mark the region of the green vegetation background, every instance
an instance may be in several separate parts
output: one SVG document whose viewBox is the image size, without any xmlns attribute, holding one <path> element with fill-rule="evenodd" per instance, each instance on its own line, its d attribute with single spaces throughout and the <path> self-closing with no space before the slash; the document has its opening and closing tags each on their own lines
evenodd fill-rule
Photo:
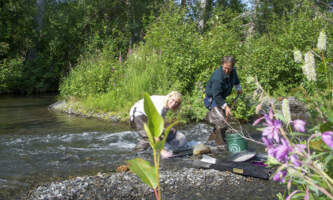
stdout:
<svg viewBox="0 0 333 200">
<path fill-rule="evenodd" d="M 222 56 L 233 55 L 237 60 L 236 65 L 244 93 L 238 101 L 233 113 L 238 119 L 249 120 L 254 113 L 256 103 L 251 97 L 256 86 L 247 80 L 251 77 L 257 77 L 262 86 L 272 95 L 279 96 L 292 95 L 292 89 L 302 85 L 309 88 L 300 64 L 294 62 L 293 52 L 297 49 L 304 53 L 315 47 L 320 31 L 325 30 L 328 39 L 326 55 L 328 64 L 333 62 L 333 45 L 332 7 L 326 6 L 328 1 L 313 2 L 308 0 L 258 1 L 255 13 L 239 1 L 207 1 L 208 6 L 203 14 L 200 9 L 200 1 L 194 1 L 183 7 L 171 1 L 146 1 L 142 0 L 130 1 L 93 0 L 61 1 L 45 0 L 43 5 L 37 6 L 35 1 L 30 0 L 24 1 L 5 0 L 0 7 L 1 30 L 0 35 L 0 93 L 23 93 L 27 94 L 51 91 L 59 91 L 59 98 L 79 102 L 80 109 L 86 112 L 110 112 L 126 118 L 132 104 L 143 97 L 144 92 L 151 94 L 166 94 L 175 89 L 184 95 L 183 107 L 177 117 L 187 121 L 199 121 L 203 119 L 207 111 L 202 102 L 204 95 L 204 87 L 211 74 L 220 64 Z M 318 76 L 318 83 L 311 86 L 315 89 L 320 89 L 326 80 L 326 75 Z M 323 73 L 323 62 L 316 57 L 317 70 Z M 198 21 L 204 19 L 205 28 L 198 28 Z M 234 94 L 227 99 L 229 103 L 236 96 Z M 41 19 L 42 26 L 36 22 Z"/>
</svg>

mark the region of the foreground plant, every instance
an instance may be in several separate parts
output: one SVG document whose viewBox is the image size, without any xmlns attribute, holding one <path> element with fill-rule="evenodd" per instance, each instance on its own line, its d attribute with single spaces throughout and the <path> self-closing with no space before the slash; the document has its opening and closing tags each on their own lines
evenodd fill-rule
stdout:
<svg viewBox="0 0 333 200">
<path fill-rule="evenodd" d="M 333 199 L 333 108 L 332 72 L 329 68 L 325 55 L 326 45 L 326 34 L 322 31 L 318 39 L 317 49 L 309 50 L 304 56 L 304 62 L 300 51 L 295 51 L 294 56 L 295 62 L 302 64 L 302 68 L 305 78 L 300 87 L 295 89 L 293 94 L 299 97 L 307 106 L 312 118 L 312 128 L 306 131 L 306 122 L 300 119 L 292 120 L 288 100 L 283 99 L 281 111 L 276 110 L 274 102 L 261 87 L 258 87 L 260 95 L 259 102 L 261 102 L 258 106 L 260 111 L 264 101 L 271 103 L 270 111 L 254 122 L 254 126 L 264 120 L 265 127 L 262 131 L 262 141 L 265 143 L 269 158 L 267 162 L 268 166 L 277 166 L 277 171 L 273 174 L 272 179 L 283 183 L 287 183 L 288 193 L 287 199 Z M 322 69 L 315 66 L 315 56 L 320 60 L 319 65 Z M 285 198 L 282 194 L 278 194 L 279 199 Z M 291 188 L 298 188 L 292 192 Z M 321 76 L 321 79 L 316 78 Z"/>
<path fill-rule="evenodd" d="M 176 122 L 167 127 L 165 131 L 164 131 L 164 121 L 161 115 L 157 111 L 148 94 L 144 94 L 144 109 L 146 114 L 148 118 L 148 124 L 144 124 L 144 128 L 148 138 L 150 146 L 152 147 L 154 159 L 154 167 L 147 161 L 141 158 L 137 158 L 127 161 L 129 165 L 130 170 L 138 176 L 142 181 L 153 189 L 157 200 L 161 200 L 160 178 L 159 175 L 159 166 L 161 151 L 164 147 L 165 142 L 169 132 L 171 128 Z M 163 131 L 164 132 L 163 139 L 160 139 L 162 135 Z"/>
<path fill-rule="evenodd" d="M 277 171 L 273 174 L 272 179 L 283 183 L 287 182 L 289 195 L 286 199 L 305 197 L 303 199 L 316 199 L 321 198 L 326 199 L 328 198 L 333 200 L 333 179 L 328 175 L 333 168 L 333 117 L 329 117 L 327 123 L 322 124 L 314 134 L 307 134 L 305 126 L 306 122 L 299 119 L 291 120 L 288 100 L 286 98 L 282 104 L 282 112 L 275 111 L 273 103 L 269 112 L 262 117 L 256 120 L 253 125 L 258 125 L 263 119 L 265 127 L 262 131 L 262 140 L 266 146 L 269 158 L 267 162 L 268 166 L 277 166 Z M 297 190 L 291 192 L 291 184 L 297 186 Z M 300 139 L 307 137 L 306 141 Z M 283 197 L 280 193 L 280 199 Z"/>
</svg>

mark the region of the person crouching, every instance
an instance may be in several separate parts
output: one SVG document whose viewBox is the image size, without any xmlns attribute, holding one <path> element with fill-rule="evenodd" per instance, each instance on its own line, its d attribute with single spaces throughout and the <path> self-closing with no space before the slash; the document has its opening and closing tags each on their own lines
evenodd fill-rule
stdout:
<svg viewBox="0 0 333 200">
<path fill-rule="evenodd" d="M 141 137 L 140 141 L 139 141 L 134 149 L 136 151 L 142 151 L 146 150 L 149 146 L 148 138 L 144 129 L 144 123 L 147 123 L 148 119 L 144 110 L 144 99 L 140 99 L 131 107 L 130 112 L 130 123 L 132 128 L 136 130 Z M 150 96 L 151 99 L 158 113 L 165 119 L 167 112 L 170 110 L 176 113 L 180 108 L 182 100 L 181 99 L 182 95 L 179 92 L 173 91 L 166 96 L 160 95 L 154 95 Z M 168 136 L 166 140 L 165 147 L 161 152 L 161 158 L 167 158 L 172 156 L 172 149 L 177 149 L 175 148 L 181 147 L 186 144 L 186 139 L 184 135 L 176 130 L 176 128 L 171 128 L 169 132 Z"/>
</svg>

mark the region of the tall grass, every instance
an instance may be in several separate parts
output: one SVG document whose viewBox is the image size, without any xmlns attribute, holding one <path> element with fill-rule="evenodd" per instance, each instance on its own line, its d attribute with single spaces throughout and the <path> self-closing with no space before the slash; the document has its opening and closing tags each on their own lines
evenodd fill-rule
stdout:
<svg viewBox="0 0 333 200">
<path fill-rule="evenodd" d="M 105 93 L 95 93 L 91 92 L 86 98 L 82 98 L 82 105 L 85 110 L 90 110 L 106 112 L 128 113 L 129 110 L 132 104 L 141 99 L 145 91 L 151 94 L 166 94 L 169 90 L 170 84 L 166 77 L 166 68 L 162 63 L 161 65 L 160 57 L 157 53 L 146 48 L 142 48 L 135 49 L 135 51 L 128 58 L 126 62 L 116 64 L 119 71 L 121 69 L 122 73 L 115 74 L 119 77 L 114 77 L 110 76 L 108 85 Z M 92 70 L 91 68 L 87 68 L 79 72 L 82 76 L 87 71 Z M 101 76 L 98 72 L 97 74 L 88 74 L 91 76 Z M 96 68 L 95 71 L 99 71 Z M 117 81 L 114 83 L 111 81 Z M 108 90 L 107 88 L 113 88 Z"/>
</svg>

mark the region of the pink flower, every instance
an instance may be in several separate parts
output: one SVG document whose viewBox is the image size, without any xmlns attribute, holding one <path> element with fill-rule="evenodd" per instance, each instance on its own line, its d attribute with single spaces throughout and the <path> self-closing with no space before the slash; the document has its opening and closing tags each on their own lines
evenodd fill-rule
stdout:
<svg viewBox="0 0 333 200">
<path fill-rule="evenodd" d="M 273 177 L 274 182 L 275 181 L 279 181 L 283 183 L 284 181 L 285 183 L 285 179 L 284 179 L 287 174 L 287 172 L 285 171 L 281 171 L 277 172 Z"/>
<path fill-rule="evenodd" d="M 263 137 L 261 138 L 264 143 L 267 147 L 269 147 L 273 145 L 273 141 L 265 137 Z"/>
<path fill-rule="evenodd" d="M 306 122 L 302 120 L 298 119 L 296 121 L 295 119 L 292 123 L 292 126 L 293 124 L 295 130 L 298 132 L 305 132 L 305 126 Z"/>
<path fill-rule="evenodd" d="M 289 159 L 288 155 L 291 150 L 292 152 L 292 148 L 289 145 L 289 144 L 286 140 L 282 138 L 281 141 L 283 143 L 275 148 L 275 153 L 274 157 L 280 162 L 286 163 L 287 161 L 288 163 L 288 157 Z"/>
<path fill-rule="evenodd" d="M 267 127 L 264 129 L 262 134 L 263 136 L 267 136 L 268 139 L 272 140 L 274 138 L 275 141 L 278 142 L 280 141 L 279 132 L 279 130 L 282 126 L 282 124 L 280 120 L 274 120 L 269 116 L 271 115 L 265 114 L 265 118 Z"/>
<path fill-rule="evenodd" d="M 333 148 L 333 132 L 331 131 L 327 131 L 323 133 L 322 134 L 322 139 L 332 150 Z"/>
<path fill-rule="evenodd" d="M 301 153 L 299 152 L 303 152 L 306 147 L 306 145 L 302 144 L 296 144 L 295 147 L 295 151 Z"/>
<path fill-rule="evenodd" d="M 293 165 L 294 165 L 298 167 L 302 166 L 302 164 L 298 158 L 299 157 L 295 154 L 294 154 L 292 155 L 291 155 L 290 159 Z"/>
<path fill-rule="evenodd" d="M 261 117 L 256 120 L 255 121 L 252 125 L 255 126 L 261 122 L 264 118 L 265 117 Z"/>
</svg>

